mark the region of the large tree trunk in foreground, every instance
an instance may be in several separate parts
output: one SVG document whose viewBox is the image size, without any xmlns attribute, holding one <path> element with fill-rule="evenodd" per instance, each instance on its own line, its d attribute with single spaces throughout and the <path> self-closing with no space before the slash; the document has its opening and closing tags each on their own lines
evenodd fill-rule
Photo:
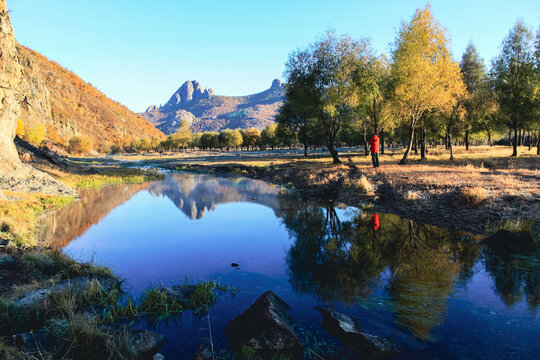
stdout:
<svg viewBox="0 0 540 360">
<path fill-rule="evenodd" d="M 408 157 L 411 151 L 413 142 L 414 135 L 414 122 L 412 122 L 410 126 L 409 133 L 409 141 L 404 155 L 399 164 L 403 165 L 408 163 Z"/>
<path fill-rule="evenodd" d="M 384 130 L 381 130 L 380 138 L 381 144 L 381 149 L 380 153 L 383 154 L 384 154 L 385 147 L 384 136 Z"/>
<path fill-rule="evenodd" d="M 452 139 L 451 133 L 448 133 L 448 140 L 450 152 L 450 160 L 454 160 L 455 159 L 454 156 L 453 148 Z"/>
<path fill-rule="evenodd" d="M 426 153 L 426 138 L 425 129 L 424 125 L 422 125 L 421 132 L 420 141 L 421 139 L 421 160 L 427 160 Z"/>
<path fill-rule="evenodd" d="M 327 145 L 328 148 L 330 153 L 331 154 L 333 159 L 333 163 L 336 164 L 341 163 L 341 162 L 338 156 L 338 153 L 335 148 L 333 142 L 328 142 Z"/>
<path fill-rule="evenodd" d="M 514 122 L 514 137 L 513 148 L 513 152 L 511 156 L 516 157 L 517 157 L 518 154 L 517 149 L 518 135 L 517 124 L 518 123 Z"/>
</svg>

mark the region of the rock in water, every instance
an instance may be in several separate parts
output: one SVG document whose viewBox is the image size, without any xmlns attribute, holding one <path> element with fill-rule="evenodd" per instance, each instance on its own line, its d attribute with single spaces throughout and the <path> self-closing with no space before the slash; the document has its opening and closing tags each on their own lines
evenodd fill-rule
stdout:
<svg viewBox="0 0 540 360">
<path fill-rule="evenodd" d="M 0 267 L 5 266 L 5 267 L 9 266 L 14 263 L 14 259 L 9 255 L 7 254 L 0 254 Z"/>
<path fill-rule="evenodd" d="M 363 359 L 391 359 L 399 353 L 399 348 L 393 339 L 376 336 L 364 333 L 361 328 L 357 320 L 344 314 L 328 309 L 318 307 L 317 310 L 323 314 L 322 325 L 329 333 L 335 336 L 348 347 Z"/>
<path fill-rule="evenodd" d="M 130 344 L 132 344 L 135 353 L 138 359 L 146 359 L 153 358 L 159 349 L 165 344 L 166 340 L 165 336 L 146 330 L 133 330 L 131 329 L 127 331 L 127 335 Z"/>
<path fill-rule="evenodd" d="M 239 351 L 243 345 L 249 346 L 260 356 L 264 359 L 273 359 L 282 356 L 294 359 L 298 359 L 302 357 L 303 349 L 299 340 L 292 327 L 290 318 L 287 312 L 289 305 L 272 291 L 267 291 L 261 296 L 243 313 L 228 323 L 224 331 L 231 341 L 232 346 L 235 351 Z"/>
</svg>

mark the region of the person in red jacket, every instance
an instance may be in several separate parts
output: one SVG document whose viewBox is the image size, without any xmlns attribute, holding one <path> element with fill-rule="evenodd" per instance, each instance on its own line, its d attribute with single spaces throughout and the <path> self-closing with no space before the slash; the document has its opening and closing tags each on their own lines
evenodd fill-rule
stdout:
<svg viewBox="0 0 540 360">
<path fill-rule="evenodd" d="M 374 214 L 371 221 L 373 228 L 374 231 L 377 231 L 380 226 L 379 214 Z"/>
<path fill-rule="evenodd" d="M 369 141 L 370 149 L 372 157 L 373 166 L 376 168 L 380 167 L 379 166 L 379 150 L 380 140 L 376 133 L 374 134 Z"/>
</svg>

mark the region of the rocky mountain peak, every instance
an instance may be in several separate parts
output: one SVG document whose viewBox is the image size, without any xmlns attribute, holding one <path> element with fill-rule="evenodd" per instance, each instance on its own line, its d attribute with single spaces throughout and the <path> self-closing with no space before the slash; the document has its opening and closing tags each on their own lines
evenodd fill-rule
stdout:
<svg viewBox="0 0 540 360">
<path fill-rule="evenodd" d="M 197 81 L 193 80 L 194 81 L 186 81 L 173 95 L 170 99 L 164 106 L 164 108 L 169 108 L 182 106 L 192 101 L 194 101 L 211 98 L 214 94 L 212 89 L 203 89 L 201 85 Z"/>
<path fill-rule="evenodd" d="M 282 82 L 278 79 L 274 79 L 271 85 L 271 89 L 281 89 L 283 85 L 282 86 Z"/>
</svg>

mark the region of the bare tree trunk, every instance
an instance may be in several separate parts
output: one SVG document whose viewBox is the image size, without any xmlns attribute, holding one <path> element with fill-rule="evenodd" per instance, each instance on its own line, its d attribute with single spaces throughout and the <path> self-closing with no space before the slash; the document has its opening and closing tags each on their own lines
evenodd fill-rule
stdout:
<svg viewBox="0 0 540 360">
<path fill-rule="evenodd" d="M 465 143 L 466 151 L 469 151 L 469 144 L 470 146 L 469 139 L 469 130 L 467 129 L 465 133 Z"/>
<path fill-rule="evenodd" d="M 380 137 L 381 145 L 381 149 L 380 153 L 383 154 L 384 154 L 385 147 L 384 138 L 384 129 L 381 129 Z"/>
<path fill-rule="evenodd" d="M 368 146 L 367 135 L 367 131 L 365 121 L 362 121 L 363 125 L 363 132 L 364 150 L 365 156 L 368 156 L 368 149 L 367 144 Z"/>
<path fill-rule="evenodd" d="M 422 160 L 427 160 L 426 153 L 426 141 L 425 128 L 423 122 L 422 125 L 420 132 L 421 159 Z"/>
<path fill-rule="evenodd" d="M 518 133 L 517 124 L 518 123 L 514 122 L 514 137 L 513 148 L 513 152 L 511 156 L 513 157 L 517 157 L 518 153 L 517 151 L 518 141 Z"/>
<path fill-rule="evenodd" d="M 328 148 L 330 153 L 331 154 L 333 159 L 333 163 L 336 164 L 341 163 L 341 161 L 338 156 L 338 153 L 335 148 L 333 142 L 328 142 L 327 145 Z"/>
<path fill-rule="evenodd" d="M 399 164 L 403 165 L 408 163 L 408 157 L 411 151 L 413 142 L 413 139 L 415 136 L 414 128 L 415 122 L 412 118 L 409 130 L 409 141 L 404 155 Z"/>
<path fill-rule="evenodd" d="M 489 131 L 487 132 L 488 136 L 488 145 L 491 147 L 492 146 L 491 131 Z"/>
<path fill-rule="evenodd" d="M 308 157 L 308 146 L 307 142 L 304 142 L 304 156 L 307 157 Z"/>
<path fill-rule="evenodd" d="M 452 137 L 450 131 L 448 134 L 448 140 L 450 152 L 450 160 L 454 160 L 455 159 L 454 156 L 452 140 Z"/>
</svg>

